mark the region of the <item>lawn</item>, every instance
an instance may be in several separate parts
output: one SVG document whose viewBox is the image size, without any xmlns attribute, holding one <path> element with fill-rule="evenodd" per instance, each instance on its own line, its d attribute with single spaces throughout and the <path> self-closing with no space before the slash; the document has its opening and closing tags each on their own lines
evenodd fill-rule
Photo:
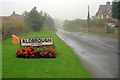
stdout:
<svg viewBox="0 0 120 80">
<path fill-rule="evenodd" d="M 70 47 L 65 44 L 55 33 L 55 32 L 48 30 L 43 30 L 45 31 L 37 32 L 31 32 L 24 34 L 19 35 L 20 39 L 22 37 L 28 37 L 26 38 L 33 37 L 43 37 L 47 36 L 49 37 L 53 37 L 54 41 L 58 54 L 57 58 L 51 59 L 40 58 L 38 59 L 30 59 L 16 58 L 16 49 L 20 46 L 18 45 L 12 45 L 11 42 L 11 38 L 8 39 L 3 41 L 2 44 L 2 62 L 2 77 L 5 78 L 91 78 L 91 75 L 86 69 L 80 62 L 76 55 L 73 52 Z"/>
</svg>

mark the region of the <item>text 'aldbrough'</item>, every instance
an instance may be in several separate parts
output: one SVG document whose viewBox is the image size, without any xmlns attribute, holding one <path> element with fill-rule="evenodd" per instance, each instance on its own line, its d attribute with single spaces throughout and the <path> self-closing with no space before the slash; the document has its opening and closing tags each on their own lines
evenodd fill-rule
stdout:
<svg viewBox="0 0 120 80">
<path fill-rule="evenodd" d="M 31 38 L 29 39 L 23 38 L 19 40 L 21 41 L 20 42 L 21 46 L 28 46 L 32 45 L 33 46 L 37 46 L 48 45 L 52 45 L 53 43 L 53 39 L 51 38 Z"/>
</svg>

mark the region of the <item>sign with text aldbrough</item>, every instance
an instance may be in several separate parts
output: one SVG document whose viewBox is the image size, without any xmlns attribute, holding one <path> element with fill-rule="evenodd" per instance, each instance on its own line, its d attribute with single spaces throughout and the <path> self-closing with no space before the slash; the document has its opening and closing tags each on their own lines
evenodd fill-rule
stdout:
<svg viewBox="0 0 120 80">
<path fill-rule="evenodd" d="M 20 39 L 20 45 L 23 46 L 30 46 L 30 45 L 34 46 L 38 46 L 51 45 L 53 44 L 53 38 L 43 37 L 39 37 L 41 38 L 38 37 L 36 38 L 29 38 L 31 39 L 24 38 Z"/>
</svg>

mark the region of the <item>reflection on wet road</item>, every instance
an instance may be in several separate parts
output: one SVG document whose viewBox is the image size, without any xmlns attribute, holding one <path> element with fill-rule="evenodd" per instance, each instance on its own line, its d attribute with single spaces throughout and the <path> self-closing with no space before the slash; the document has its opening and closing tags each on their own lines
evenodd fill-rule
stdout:
<svg viewBox="0 0 120 80">
<path fill-rule="evenodd" d="M 99 78 L 117 78 L 118 76 L 118 41 L 119 40 L 115 39 L 104 37 L 93 35 L 85 34 L 77 32 L 69 32 L 62 30 L 58 30 L 57 33 L 58 36 L 63 40 L 71 47 L 78 57 L 86 67 L 92 74 L 94 77 Z"/>
</svg>

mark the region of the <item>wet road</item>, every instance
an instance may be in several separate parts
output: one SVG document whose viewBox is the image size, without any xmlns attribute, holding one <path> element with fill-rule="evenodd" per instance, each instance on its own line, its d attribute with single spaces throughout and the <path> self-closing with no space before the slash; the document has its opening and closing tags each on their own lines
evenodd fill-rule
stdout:
<svg viewBox="0 0 120 80">
<path fill-rule="evenodd" d="M 85 65 L 88 70 L 93 76 L 93 77 L 98 78 L 117 78 L 118 76 L 118 41 L 119 40 L 115 39 L 104 37 L 93 35 L 85 34 L 78 32 L 69 32 L 62 30 L 58 30 L 57 33 L 57 35 L 69 45 L 73 50 L 83 64 Z"/>
</svg>

